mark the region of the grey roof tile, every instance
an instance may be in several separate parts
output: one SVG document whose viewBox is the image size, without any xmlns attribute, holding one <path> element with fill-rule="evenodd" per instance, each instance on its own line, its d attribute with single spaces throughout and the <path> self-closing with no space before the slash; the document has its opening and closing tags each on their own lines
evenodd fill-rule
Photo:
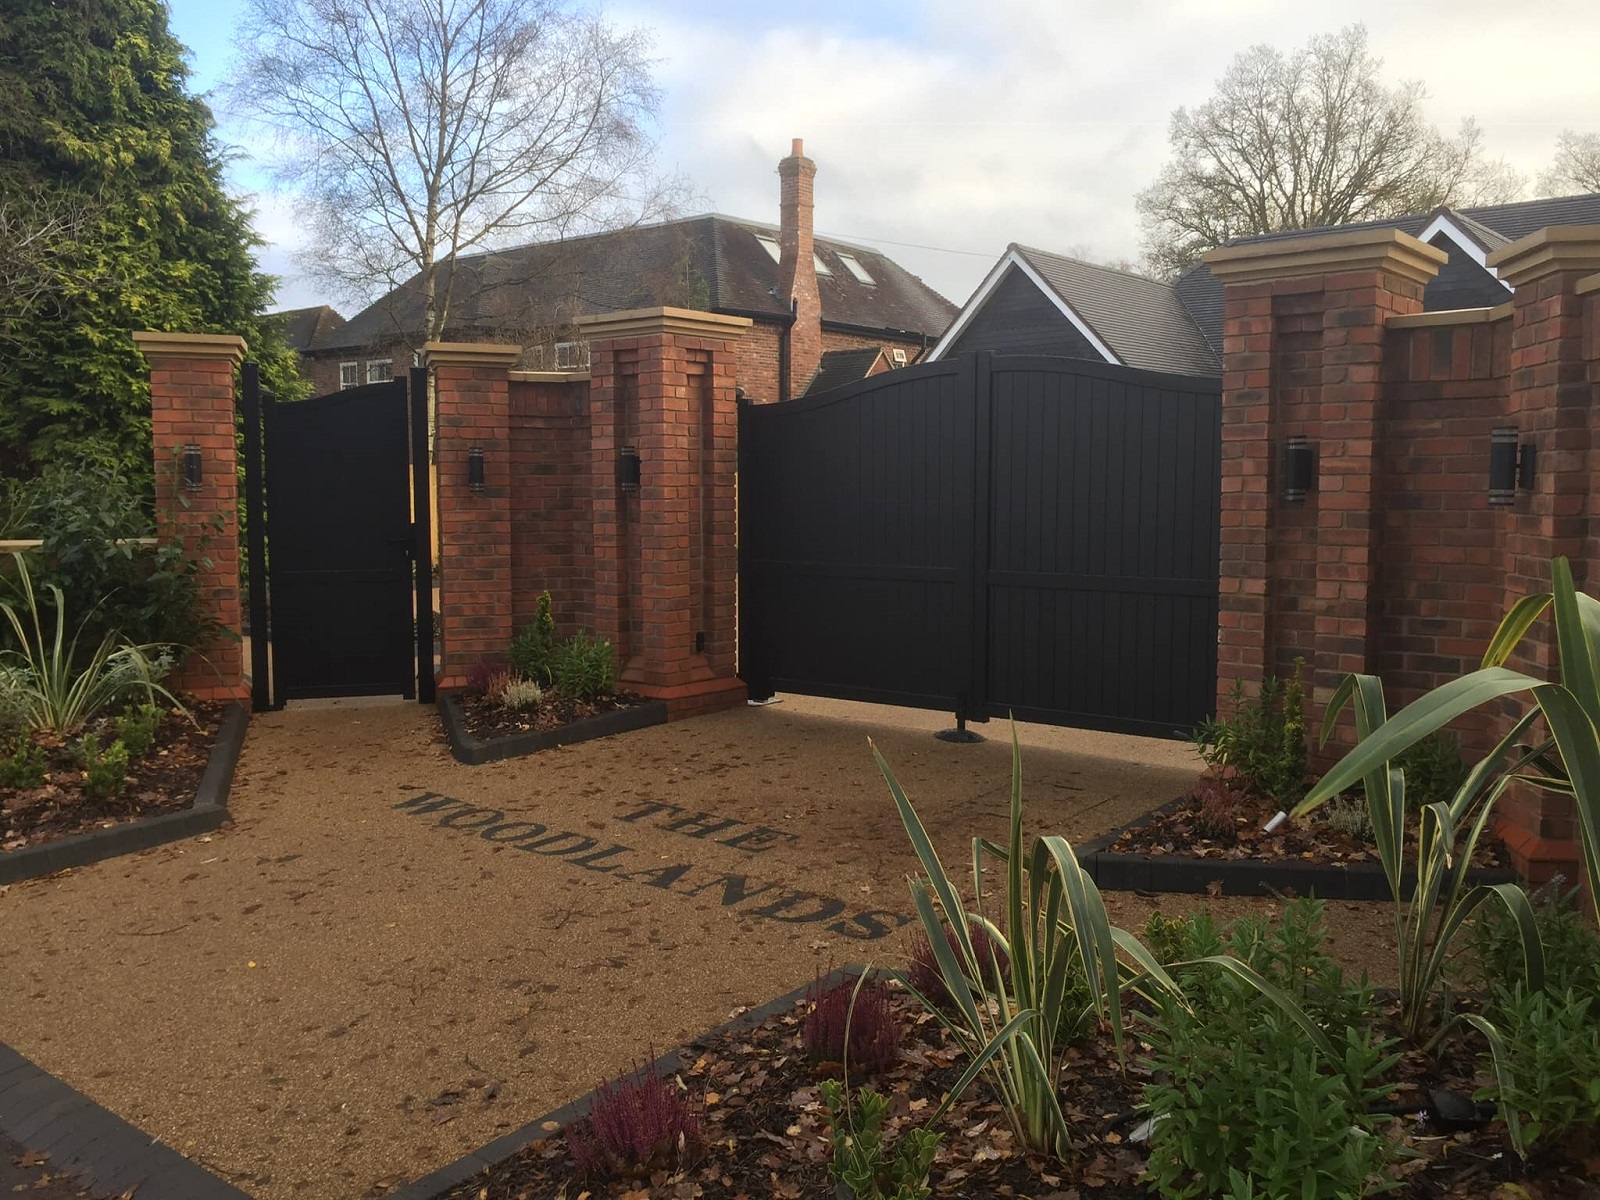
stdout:
<svg viewBox="0 0 1600 1200">
<path fill-rule="evenodd" d="M 1218 360 L 1171 285 L 1145 276 L 1088 263 L 1015 244 L 1013 248 L 1124 364 L 1139 368 L 1178 374 L 1215 376 L 1219 371 Z"/>
<path fill-rule="evenodd" d="M 782 319 L 788 308 L 777 296 L 778 267 L 754 234 L 776 232 L 775 226 L 716 215 L 702 216 L 462 257 L 453 265 L 459 281 L 446 336 L 516 336 L 517 331 L 566 325 L 578 316 L 664 304 Z M 938 336 L 956 313 L 955 306 L 887 257 L 866 248 L 819 237 L 815 247 L 834 275 L 818 279 L 823 324 Z M 339 349 L 415 339 L 423 328 L 425 307 L 418 275 L 352 317 L 338 333 L 320 340 L 316 348 Z M 841 250 L 854 256 L 876 281 L 871 286 L 858 282 L 836 258 Z"/>
</svg>

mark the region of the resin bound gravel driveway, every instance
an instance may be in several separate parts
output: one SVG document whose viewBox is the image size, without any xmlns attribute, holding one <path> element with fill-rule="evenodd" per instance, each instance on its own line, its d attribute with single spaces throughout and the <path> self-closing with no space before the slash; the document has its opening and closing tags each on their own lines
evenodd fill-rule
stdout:
<svg viewBox="0 0 1600 1200">
<path fill-rule="evenodd" d="M 971 835 L 1004 836 L 1011 756 L 1003 722 L 990 723 L 985 745 L 946 745 L 927 736 L 950 722 L 939 715 L 794 699 L 766 709 L 743 709 L 485 767 L 461 767 L 447 756 L 433 711 L 411 704 L 299 706 L 253 720 L 230 805 L 237 824 L 210 837 L 0 890 L 0 1038 L 106 1107 L 256 1196 L 342 1199 L 381 1194 L 581 1094 L 606 1077 L 845 961 L 900 961 L 911 854 L 865 740 L 874 737 L 928 823 L 952 872 L 964 870 Z M 1084 841 L 1179 793 L 1197 768 L 1186 745 L 1024 726 L 1024 769 L 1031 824 Z M 1334 952 L 1384 961 L 1388 938 L 1384 908 L 1337 905 Z M 1168 897 L 1167 911 L 1200 906 L 1224 918 L 1271 902 Z M 1135 897 L 1107 896 L 1116 919 L 1137 928 L 1154 906 Z"/>
</svg>

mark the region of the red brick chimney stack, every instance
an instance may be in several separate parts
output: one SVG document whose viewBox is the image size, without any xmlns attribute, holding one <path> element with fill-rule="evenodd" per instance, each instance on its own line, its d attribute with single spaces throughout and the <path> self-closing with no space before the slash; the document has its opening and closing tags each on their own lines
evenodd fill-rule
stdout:
<svg viewBox="0 0 1600 1200">
<path fill-rule="evenodd" d="M 822 352 L 819 293 L 814 263 L 813 204 L 814 162 L 803 154 L 803 139 L 794 138 L 791 155 L 781 161 L 779 296 L 786 302 L 792 302 L 796 318 L 790 334 L 789 395 L 801 393 L 819 365 Z"/>
</svg>

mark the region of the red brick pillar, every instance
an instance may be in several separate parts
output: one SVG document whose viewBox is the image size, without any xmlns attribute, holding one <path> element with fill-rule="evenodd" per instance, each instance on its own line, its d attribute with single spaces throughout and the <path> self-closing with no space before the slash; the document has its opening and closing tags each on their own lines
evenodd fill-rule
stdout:
<svg viewBox="0 0 1600 1200">
<path fill-rule="evenodd" d="M 1267 673 L 1287 674 L 1297 656 L 1308 662 L 1308 696 L 1322 702 L 1349 672 L 1374 670 L 1373 584 L 1378 565 L 1378 451 L 1381 419 L 1384 325 L 1390 316 L 1421 311 L 1423 289 L 1446 255 L 1397 230 L 1377 230 L 1258 243 L 1215 250 L 1205 258 L 1225 288 L 1219 699 L 1225 698 L 1236 679 L 1251 685 Z M 1283 478 L 1286 445 L 1291 438 L 1306 439 L 1315 460 L 1315 480 L 1303 500 L 1286 499 Z"/>
<path fill-rule="evenodd" d="M 231 700 L 249 706 L 249 691 L 244 680 L 241 615 L 234 371 L 247 352 L 244 339 L 231 335 L 135 332 L 134 342 L 151 364 L 152 421 L 157 537 L 162 542 L 181 541 L 189 558 L 200 561 L 200 601 L 203 612 L 225 632 L 193 648 L 168 681 L 168 687 L 208 700 Z M 190 446 L 199 451 L 199 486 L 185 485 L 185 455 Z"/>
<path fill-rule="evenodd" d="M 1518 489 L 1515 504 L 1495 510 L 1500 524 L 1505 608 L 1526 594 L 1549 590 L 1551 559 L 1568 556 L 1579 587 L 1594 594 L 1600 578 L 1593 565 L 1592 509 L 1600 499 L 1591 458 L 1593 412 L 1596 395 L 1595 345 L 1585 341 L 1589 278 L 1600 266 L 1600 227 L 1547 227 L 1496 252 L 1488 261 L 1514 289 L 1510 397 L 1503 424 L 1516 430 L 1519 444 L 1537 449 L 1532 490 Z M 1516 788 L 1501 804 L 1498 827 L 1519 869 L 1536 882 L 1560 871 L 1572 877 L 1577 860 L 1577 828 L 1571 799 L 1547 792 Z M 1541 677 L 1554 672 L 1558 657 L 1553 634 L 1546 624 L 1525 641 L 1518 667 Z"/>
<path fill-rule="evenodd" d="M 579 319 L 590 346 L 590 447 L 596 630 L 616 646 L 622 682 L 634 691 L 666 700 L 673 719 L 742 703 L 746 689 L 736 675 L 736 525 L 737 411 L 734 391 L 735 347 L 749 320 L 675 308 L 655 308 Z M 625 447 L 638 452 L 640 481 L 637 490 L 623 488 L 618 463 Z"/>
<path fill-rule="evenodd" d="M 431 342 L 424 346 L 425 361 L 433 371 L 436 434 L 434 460 L 437 482 L 437 503 L 440 666 L 437 685 L 444 690 L 463 687 L 472 664 L 485 657 L 504 658 L 513 636 L 512 559 L 512 501 L 509 372 L 522 350 L 512 345 Z M 482 451 L 482 484 L 472 482 L 474 451 Z"/>
</svg>

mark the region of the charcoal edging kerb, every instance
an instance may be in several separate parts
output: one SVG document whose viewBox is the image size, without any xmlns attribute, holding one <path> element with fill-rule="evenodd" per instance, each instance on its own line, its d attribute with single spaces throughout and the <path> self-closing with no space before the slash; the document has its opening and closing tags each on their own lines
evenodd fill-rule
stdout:
<svg viewBox="0 0 1600 1200">
<path fill-rule="evenodd" d="M 437 703 L 453 758 L 467 765 L 479 765 L 532 754 L 549 749 L 663 724 L 667 722 L 667 707 L 665 701 L 655 700 L 582 719 L 556 729 L 514 734 L 485 741 L 475 738 L 466 728 L 464 710 L 458 693 L 440 693 Z"/>
<path fill-rule="evenodd" d="M 529 1145 L 547 1139 L 588 1114 L 594 1097 L 593 1091 L 545 1115 L 390 1193 L 386 1200 L 437 1200 L 481 1171 L 501 1164 Z M 679 1049 L 692 1049 L 726 1034 L 751 1029 L 799 1004 L 814 987 L 827 987 L 841 981 L 858 977 L 864 968 L 857 964 L 847 964 L 816 982 L 805 984 L 688 1041 Z M 685 1064 L 675 1049 L 627 1077 L 627 1081 L 636 1081 L 653 1072 L 661 1077 L 680 1072 Z"/>
<path fill-rule="evenodd" d="M 26 1148 L 48 1154 L 52 1167 L 72 1175 L 98 1193 L 133 1193 L 166 1200 L 248 1200 L 246 1194 L 87 1098 L 6 1045 L 0 1043 L 0 1133 Z"/>
<path fill-rule="evenodd" d="M 182 810 L 128 822 L 0 854 L 0 884 L 9 884 L 133 853 L 214 830 L 231 818 L 226 805 L 248 725 L 248 714 L 237 702 L 227 706 L 192 805 Z"/>
<path fill-rule="evenodd" d="M 1109 847 L 1127 832 L 1183 803 L 1186 797 L 1180 797 L 1079 848 L 1079 863 L 1101 890 L 1181 894 L 1205 894 L 1220 882 L 1223 896 L 1258 896 L 1274 892 L 1336 900 L 1375 901 L 1391 900 L 1391 892 L 1381 862 L 1315 863 L 1286 859 L 1217 859 L 1110 852 Z M 1469 884 L 1511 882 L 1520 879 L 1515 871 L 1502 868 L 1474 868 L 1467 873 Z M 1407 869 L 1402 876 L 1402 893 L 1407 898 L 1415 885 L 1415 870 Z"/>
</svg>

